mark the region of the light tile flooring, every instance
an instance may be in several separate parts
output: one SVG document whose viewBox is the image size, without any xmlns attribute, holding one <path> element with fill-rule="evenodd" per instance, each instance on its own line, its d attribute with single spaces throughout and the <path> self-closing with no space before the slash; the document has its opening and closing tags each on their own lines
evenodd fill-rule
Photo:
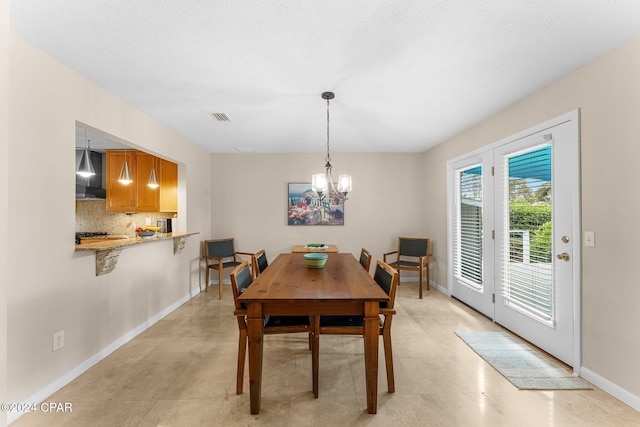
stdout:
<svg viewBox="0 0 640 427">
<path fill-rule="evenodd" d="M 361 337 L 321 336 L 319 399 L 312 398 L 311 364 L 306 335 L 269 335 L 265 339 L 262 402 L 260 415 L 249 415 L 248 378 L 243 395 L 235 395 L 235 385 L 238 327 L 232 312 L 232 296 L 228 286 L 222 302 L 217 299 L 217 292 L 202 293 L 166 317 L 50 397 L 47 402 L 71 402 L 73 413 L 29 413 L 14 422 L 12 426 L 241 426 L 250 425 L 295 426 L 640 426 L 640 413 L 601 391 L 519 391 L 478 356 L 454 334 L 454 330 L 500 330 L 498 326 L 465 306 L 435 290 L 428 291 L 423 300 L 418 300 L 416 286 L 409 283 L 398 287 L 397 313 L 392 326 L 396 380 L 396 393 L 387 393 L 382 347 L 380 355 L 378 415 L 367 415 L 364 391 L 364 369 Z"/>
</svg>

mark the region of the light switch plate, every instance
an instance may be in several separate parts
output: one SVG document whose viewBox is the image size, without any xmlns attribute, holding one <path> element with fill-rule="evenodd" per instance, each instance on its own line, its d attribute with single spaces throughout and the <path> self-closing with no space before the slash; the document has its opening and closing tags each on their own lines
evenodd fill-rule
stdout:
<svg viewBox="0 0 640 427">
<path fill-rule="evenodd" d="M 591 231 L 585 231 L 584 236 L 584 245 L 587 247 L 595 247 L 595 233 Z"/>
</svg>

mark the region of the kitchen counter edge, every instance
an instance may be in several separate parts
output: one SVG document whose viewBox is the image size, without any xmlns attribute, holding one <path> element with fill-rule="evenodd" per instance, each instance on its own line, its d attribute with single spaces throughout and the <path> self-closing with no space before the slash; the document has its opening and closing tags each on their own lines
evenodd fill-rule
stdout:
<svg viewBox="0 0 640 427">
<path fill-rule="evenodd" d="M 192 235 L 199 234 L 199 232 L 175 232 L 173 233 L 167 233 L 157 234 L 150 238 L 145 238 L 135 237 L 124 239 L 115 239 L 111 241 L 105 241 L 94 243 L 84 243 L 75 245 L 75 251 L 99 251 L 110 250 L 135 245 L 150 243 L 162 240 L 174 239 L 178 238 L 187 237 Z"/>
</svg>

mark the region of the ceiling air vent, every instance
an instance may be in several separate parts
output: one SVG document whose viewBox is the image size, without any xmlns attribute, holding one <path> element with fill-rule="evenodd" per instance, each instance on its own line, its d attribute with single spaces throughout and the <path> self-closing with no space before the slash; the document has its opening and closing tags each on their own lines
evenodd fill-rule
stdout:
<svg viewBox="0 0 640 427">
<path fill-rule="evenodd" d="M 256 151 L 256 149 L 252 147 L 236 147 L 236 151 L 240 152 L 241 153 L 255 153 Z"/>
<path fill-rule="evenodd" d="M 212 118 L 217 121 L 224 122 L 230 122 L 230 120 L 226 114 L 224 113 L 209 113 Z"/>
</svg>

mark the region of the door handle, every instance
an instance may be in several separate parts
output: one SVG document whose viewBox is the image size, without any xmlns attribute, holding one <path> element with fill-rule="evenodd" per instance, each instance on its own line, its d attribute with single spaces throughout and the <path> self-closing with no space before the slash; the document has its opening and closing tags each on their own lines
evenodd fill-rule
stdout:
<svg viewBox="0 0 640 427">
<path fill-rule="evenodd" d="M 565 260 L 566 261 L 570 260 L 570 255 L 567 253 L 565 252 L 557 255 L 557 259 L 561 260 Z"/>
</svg>

